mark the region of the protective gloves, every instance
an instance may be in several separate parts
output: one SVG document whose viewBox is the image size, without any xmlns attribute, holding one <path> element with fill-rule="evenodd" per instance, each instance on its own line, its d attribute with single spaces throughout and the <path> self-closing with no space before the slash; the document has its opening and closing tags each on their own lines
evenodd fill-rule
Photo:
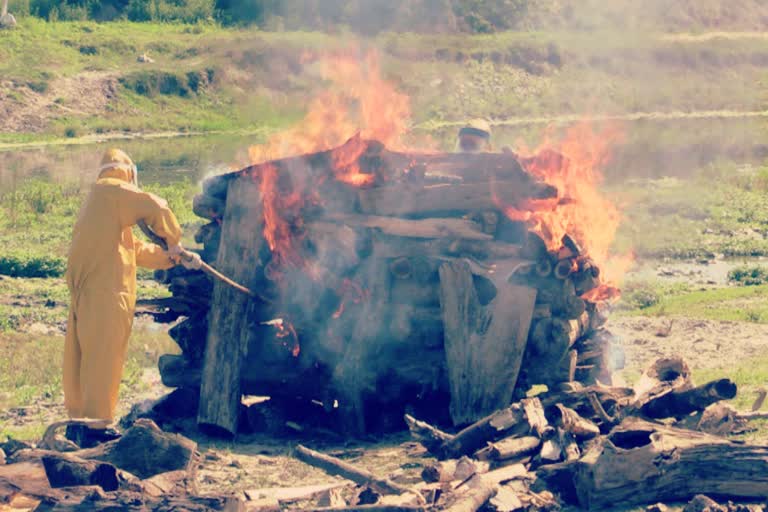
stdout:
<svg viewBox="0 0 768 512">
<path fill-rule="evenodd" d="M 186 250 L 179 244 L 167 248 L 169 249 L 166 252 L 169 258 L 177 264 L 181 264 L 186 268 L 190 270 L 199 270 L 202 265 L 202 260 L 199 254 Z"/>
<path fill-rule="evenodd" d="M 192 252 L 187 252 L 184 257 L 181 258 L 181 263 L 186 269 L 191 270 L 197 270 L 201 269 L 202 265 L 202 259 L 200 255 L 196 253 Z"/>
</svg>

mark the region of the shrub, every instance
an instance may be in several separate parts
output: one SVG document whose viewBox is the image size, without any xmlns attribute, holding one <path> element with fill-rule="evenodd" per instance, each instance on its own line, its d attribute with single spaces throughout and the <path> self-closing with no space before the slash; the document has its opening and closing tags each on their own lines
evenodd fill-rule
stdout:
<svg viewBox="0 0 768 512">
<path fill-rule="evenodd" d="M 757 265 L 744 265 L 730 270 L 728 274 L 728 280 L 741 286 L 756 286 L 768 283 L 768 268 Z"/>
<path fill-rule="evenodd" d="M 661 295 L 660 290 L 646 283 L 636 283 L 632 284 L 628 283 L 622 289 L 622 304 L 628 309 L 646 309 L 656 305 L 661 301 Z"/>
<path fill-rule="evenodd" d="M 49 85 L 47 81 L 42 80 L 40 81 L 31 81 L 26 84 L 32 90 L 36 92 L 41 94 L 45 93 L 48 89 Z"/>
<path fill-rule="evenodd" d="M 66 138 L 75 138 L 77 135 L 77 130 L 73 127 L 67 127 L 64 133 Z"/>
<path fill-rule="evenodd" d="M 32 255 L 22 253 L 13 255 L 0 255 L 0 274 L 13 277 L 28 278 L 35 278 L 58 277 L 62 276 L 66 270 L 66 263 L 63 258 L 50 256 Z"/>
</svg>

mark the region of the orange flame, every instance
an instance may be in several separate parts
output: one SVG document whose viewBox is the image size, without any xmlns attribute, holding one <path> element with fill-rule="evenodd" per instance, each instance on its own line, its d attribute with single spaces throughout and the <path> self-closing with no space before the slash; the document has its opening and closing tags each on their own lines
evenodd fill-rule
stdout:
<svg viewBox="0 0 768 512">
<path fill-rule="evenodd" d="M 370 292 L 364 289 L 356 282 L 347 278 L 344 278 L 338 292 L 341 299 L 337 310 L 333 313 L 332 318 L 337 319 L 341 317 L 345 311 L 346 305 L 350 301 L 355 304 L 358 304 L 370 298 Z"/>
<path fill-rule="evenodd" d="M 603 177 L 600 169 L 610 160 L 610 148 L 624 136 L 616 125 L 609 125 L 597 133 L 587 121 L 570 127 L 560 141 L 553 141 L 548 135 L 538 149 L 531 152 L 523 151 L 520 159 L 522 164 L 529 173 L 556 187 L 558 191 L 558 198 L 543 200 L 530 200 L 519 208 L 505 207 L 505 213 L 510 219 L 527 222 L 529 229 L 542 237 L 550 250 L 559 250 L 564 234 L 570 234 L 601 269 L 604 283 L 617 283 L 633 263 L 632 254 L 616 256 L 609 252 L 621 219 L 621 215 L 616 205 L 599 190 Z M 611 295 L 607 290 L 595 293 Z"/>
<path fill-rule="evenodd" d="M 266 322 L 262 322 L 263 325 L 268 325 L 276 329 L 275 336 L 281 343 L 284 347 L 288 347 L 289 343 L 284 339 L 290 337 L 292 341 L 291 346 L 291 353 L 293 357 L 299 357 L 301 348 L 298 339 L 298 335 L 292 323 L 281 318 L 277 318 Z"/>
<path fill-rule="evenodd" d="M 409 97 L 396 91 L 395 87 L 380 76 L 380 66 L 377 54 L 370 52 L 361 59 L 348 54 L 319 59 L 320 77 L 330 82 L 330 87 L 312 101 L 303 120 L 294 127 L 270 137 L 266 144 L 249 148 L 249 159 L 255 164 L 286 157 L 322 151 L 337 147 L 357 134 L 349 143 L 330 154 L 335 179 L 354 186 L 362 187 L 373 185 L 375 175 L 361 172 L 357 161 L 367 148 L 365 139 L 376 139 L 390 148 L 403 148 L 402 138 L 410 121 Z M 316 183 L 294 183 L 293 189 L 287 194 L 279 189 L 279 171 L 273 164 L 257 168 L 264 209 L 264 235 L 273 254 L 272 272 L 286 265 L 301 266 L 303 262 L 297 247 L 298 237 L 292 233 L 291 219 L 298 219 L 307 198 L 314 198 L 315 189 L 322 177 L 315 177 Z"/>
<path fill-rule="evenodd" d="M 398 92 L 392 83 L 386 81 L 381 77 L 379 58 L 374 51 L 360 59 L 352 55 L 339 55 L 323 58 L 319 61 L 321 78 L 331 83 L 331 87 L 317 96 L 310 104 L 304 119 L 294 127 L 270 137 L 266 144 L 249 148 L 250 161 L 254 164 L 294 155 L 328 150 L 341 144 L 359 132 L 363 139 L 376 139 L 391 149 L 403 148 L 402 139 L 410 122 L 410 102 L 408 96 Z"/>
</svg>

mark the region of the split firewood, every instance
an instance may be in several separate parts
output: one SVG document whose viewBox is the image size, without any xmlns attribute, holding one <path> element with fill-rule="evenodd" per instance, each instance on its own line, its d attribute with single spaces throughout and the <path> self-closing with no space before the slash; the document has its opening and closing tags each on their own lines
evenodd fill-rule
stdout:
<svg viewBox="0 0 768 512">
<path fill-rule="evenodd" d="M 465 486 L 469 489 L 457 498 L 458 499 L 442 510 L 449 512 L 475 512 L 483 507 L 496 493 L 498 489 L 497 485 L 484 479 L 479 475 L 472 478 Z"/>
<path fill-rule="evenodd" d="M 254 501 L 259 499 L 272 498 L 276 499 L 279 503 L 287 503 L 310 499 L 326 495 L 329 491 L 336 490 L 340 490 L 351 485 L 353 485 L 346 482 L 333 482 L 335 483 L 313 485 L 297 487 L 276 487 L 256 489 L 251 489 L 244 491 L 245 495 L 248 499 Z M 328 504 L 320 506 L 333 506 Z"/>
<path fill-rule="evenodd" d="M 557 403 L 555 406 L 546 410 L 547 417 L 553 425 L 563 430 L 572 434 L 577 438 L 582 439 L 590 439 L 600 434 L 600 429 L 592 422 L 582 417 L 574 410 Z"/>
<path fill-rule="evenodd" d="M 509 437 L 490 444 L 476 453 L 475 457 L 481 460 L 503 461 L 514 460 L 531 455 L 541 444 L 541 439 L 536 436 L 525 436 L 521 437 Z"/>
<path fill-rule="evenodd" d="M 444 344 L 451 396 L 449 410 L 454 424 L 467 424 L 498 408 L 499 403 L 509 403 L 512 399 L 526 344 L 537 291 L 529 287 L 509 284 L 505 275 L 489 274 L 488 279 L 493 281 L 498 293 L 490 303 L 483 305 L 476 290 L 470 265 L 463 261 L 450 261 L 440 265 L 440 303 L 444 327 Z M 461 454 L 472 454 L 480 446 L 474 445 Z"/>
<path fill-rule="evenodd" d="M 515 491 L 506 486 L 502 486 L 498 490 L 495 496 L 490 500 L 489 504 L 490 508 L 496 512 L 511 512 L 518 511 L 523 509 L 523 504 Z"/>
<path fill-rule="evenodd" d="M 343 507 L 325 507 L 312 508 L 313 512 L 424 512 L 426 508 L 422 507 L 390 505 L 383 505 L 375 504 L 373 505 L 363 505 Z"/>
<path fill-rule="evenodd" d="M 469 220 L 449 218 L 408 219 L 370 215 L 339 214 L 325 215 L 325 219 L 350 226 L 359 226 L 378 229 L 383 233 L 389 235 L 403 237 L 432 239 L 448 237 L 457 239 L 480 240 L 493 240 L 492 235 L 483 232 L 482 226 Z"/>
<path fill-rule="evenodd" d="M 573 433 L 561 428 L 558 428 L 558 441 L 561 448 L 564 461 L 571 462 L 578 460 L 581 454 L 579 446 Z"/>
<path fill-rule="evenodd" d="M 481 478 L 485 481 L 498 486 L 516 480 L 527 480 L 532 479 L 532 474 L 527 470 L 525 465 L 521 463 L 516 463 L 492 470 L 482 475 Z"/>
<path fill-rule="evenodd" d="M 465 456 L 458 459 L 452 459 L 431 464 L 425 467 L 422 471 L 421 475 L 423 480 L 428 483 L 459 481 L 463 481 L 475 475 L 488 472 L 489 466 L 487 462 L 473 460 Z"/>
<path fill-rule="evenodd" d="M 559 437 L 555 431 L 548 438 L 543 441 L 539 455 L 540 460 L 544 464 L 549 464 L 561 461 L 563 453 L 563 446 Z"/>
<path fill-rule="evenodd" d="M 420 187 L 389 186 L 358 191 L 359 208 L 362 213 L 386 216 L 400 216 L 432 214 L 455 211 L 464 212 L 486 209 L 496 208 L 492 193 L 505 204 L 513 206 L 529 198 L 527 194 L 552 196 L 552 188 L 546 185 L 542 186 L 534 184 L 527 191 L 518 183 L 507 181 L 495 181 L 497 182 L 428 185 Z"/>
<path fill-rule="evenodd" d="M 105 491 L 113 491 L 118 489 L 119 483 L 117 468 L 111 464 L 86 460 L 63 454 L 58 455 L 48 455 L 41 458 L 50 485 L 54 488 L 89 485 L 97 485 Z"/>
<path fill-rule="evenodd" d="M 504 437 L 526 435 L 541 428 L 541 418 L 544 413 L 538 398 L 524 399 L 520 404 L 514 404 L 509 407 L 492 414 L 465 428 L 441 446 L 440 451 L 441 456 L 454 458 L 473 453 L 488 443 Z M 531 416 L 527 416 L 526 407 Z M 538 413 L 541 408 L 541 415 Z"/>
<path fill-rule="evenodd" d="M 380 478 L 365 470 L 358 468 L 353 465 L 334 457 L 312 450 L 298 444 L 294 451 L 294 456 L 301 461 L 313 466 L 321 469 L 333 475 L 337 475 L 352 481 L 361 485 L 371 485 L 380 492 L 384 494 L 402 494 L 408 492 L 412 492 L 407 488 L 402 486 L 386 478 Z"/>
<path fill-rule="evenodd" d="M 440 447 L 453 438 L 453 435 L 444 432 L 426 423 L 406 414 L 404 418 L 412 436 L 422 444 L 429 451 L 434 453 L 440 449 Z"/>
</svg>

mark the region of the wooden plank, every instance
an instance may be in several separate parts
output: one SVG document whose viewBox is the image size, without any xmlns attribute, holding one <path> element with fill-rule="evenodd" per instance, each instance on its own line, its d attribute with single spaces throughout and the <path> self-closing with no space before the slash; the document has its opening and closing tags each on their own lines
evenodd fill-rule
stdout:
<svg viewBox="0 0 768 512">
<path fill-rule="evenodd" d="M 502 182 L 490 181 L 486 182 L 463 184 L 447 184 L 420 186 L 407 186 L 402 184 L 358 191 L 359 209 L 363 214 L 389 215 L 393 216 L 435 214 L 441 212 L 469 211 L 495 209 L 500 207 L 519 206 L 533 195 L 538 196 L 555 197 L 547 192 L 535 192 L 522 186 L 519 182 Z"/>
<path fill-rule="evenodd" d="M 444 327 L 445 347 L 451 394 L 450 412 L 454 423 L 458 425 L 473 422 L 511 403 L 525 347 L 536 298 L 536 289 L 509 284 L 503 276 L 507 273 L 502 270 L 492 275 L 498 294 L 487 306 L 481 306 L 473 281 L 470 266 L 466 261 L 445 262 L 440 268 L 440 296 Z"/>
<path fill-rule="evenodd" d="M 455 218 L 432 218 L 415 220 L 372 215 L 338 214 L 324 215 L 324 219 L 352 226 L 375 228 L 388 235 L 412 238 L 418 238 L 427 239 L 448 237 L 456 239 L 479 240 L 493 240 L 492 236 L 483 232 L 480 225 L 470 220 Z M 311 222 L 308 228 L 311 229 Z"/>
<path fill-rule="evenodd" d="M 215 282 L 213 292 L 213 301 L 209 316 L 209 327 L 201 383 L 201 393 L 197 424 L 206 432 L 227 436 L 234 436 L 237 430 L 238 414 L 241 397 L 240 376 L 247 330 L 246 325 L 248 319 L 246 311 L 251 298 L 244 294 L 220 282 Z M 253 264 L 259 260 L 259 252 L 263 244 L 261 199 L 258 182 L 242 179 L 229 181 L 221 244 L 216 263 L 222 273 L 247 286 L 251 284 L 254 275 Z"/>
</svg>

